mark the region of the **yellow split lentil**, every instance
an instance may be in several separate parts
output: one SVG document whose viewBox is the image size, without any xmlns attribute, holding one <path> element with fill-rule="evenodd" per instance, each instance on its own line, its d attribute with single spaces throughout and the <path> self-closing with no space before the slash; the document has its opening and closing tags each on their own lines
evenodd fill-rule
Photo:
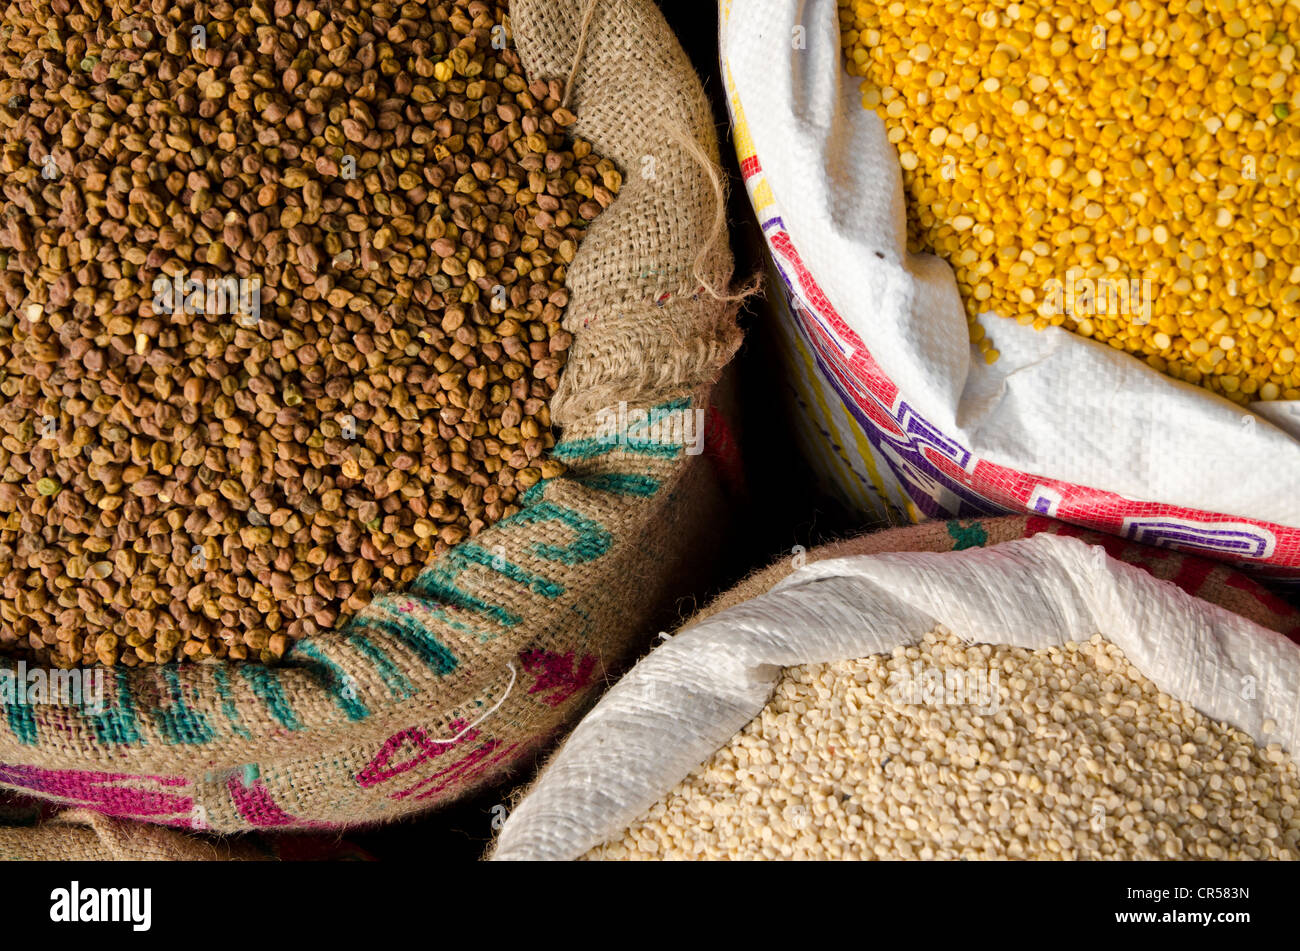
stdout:
<svg viewBox="0 0 1300 951">
<path fill-rule="evenodd" d="M 977 335 L 978 315 L 989 312 L 1040 329 L 1054 324 L 1138 356 L 1159 371 L 1238 401 L 1300 399 L 1300 215 L 1296 193 L 1300 183 L 1300 6 L 1283 0 L 1065 0 L 1049 4 L 980 0 L 839 0 L 840 28 L 849 73 L 861 78 L 861 104 L 880 115 L 899 154 L 907 200 L 909 250 L 934 252 L 952 264 L 972 329 L 972 340 L 992 363 L 995 335 Z"/>
<path fill-rule="evenodd" d="M 940 628 L 915 645 L 862 659 L 788 668 L 763 713 L 617 838 L 586 853 L 588 859 L 1157 859 L 1300 859 L 1300 780 L 1294 762 L 1275 743 L 1261 748 L 1247 735 L 1167 695 L 1132 667 L 1118 647 L 1102 638 L 1040 650 L 969 644 Z M 942 677 L 943 692 L 912 687 L 931 671 Z"/>
</svg>

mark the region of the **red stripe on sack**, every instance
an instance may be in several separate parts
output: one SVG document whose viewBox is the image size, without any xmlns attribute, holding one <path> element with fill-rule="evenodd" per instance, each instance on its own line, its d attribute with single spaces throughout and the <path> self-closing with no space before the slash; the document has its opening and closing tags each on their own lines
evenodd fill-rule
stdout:
<svg viewBox="0 0 1300 951">
<path fill-rule="evenodd" d="M 1130 543 L 1117 536 L 1096 531 L 1088 528 L 1038 515 L 1028 516 L 1026 527 L 1026 536 L 1046 532 L 1063 536 L 1078 538 L 1092 544 L 1100 545 L 1108 555 L 1118 560 L 1126 561 L 1125 555 L 1130 547 Z"/>
<path fill-rule="evenodd" d="M 1180 561 L 1177 573 L 1170 580 L 1189 594 L 1196 595 L 1210 574 L 1218 565 L 1213 562 L 1192 556 L 1186 556 Z"/>
<path fill-rule="evenodd" d="M 275 802 L 263 779 L 257 778 L 251 786 L 245 786 L 239 776 L 230 776 L 226 785 L 232 801 L 240 814 L 254 828 L 269 828 L 292 825 L 297 825 L 306 828 L 324 830 L 338 827 L 333 823 L 298 818 L 288 813 Z"/>
<path fill-rule="evenodd" d="M 723 415 L 716 406 L 712 405 L 707 410 L 704 453 L 714 466 L 719 476 L 733 493 L 743 493 L 745 489 L 745 479 L 743 461 L 731 428 Z"/>
<path fill-rule="evenodd" d="M 761 167 L 755 155 L 741 161 L 740 167 L 743 177 L 747 179 L 757 174 L 761 171 Z"/>
<path fill-rule="evenodd" d="M 1154 563 L 1171 558 L 1180 559 L 1187 557 L 1171 550 L 1142 545 L 1108 533 L 1039 515 L 1030 515 L 1026 523 L 1026 536 L 1046 532 L 1079 539 L 1092 544 L 1100 545 L 1109 556 L 1142 569 L 1155 576 Z"/>
<path fill-rule="evenodd" d="M 1233 572 L 1225 580 L 1229 586 L 1248 593 L 1281 619 L 1289 619 L 1294 622 L 1290 628 L 1281 632 L 1295 643 L 1300 643 L 1300 612 L 1288 602 L 1272 593 L 1246 576 Z"/>
<path fill-rule="evenodd" d="M 1117 560 L 1124 561 L 1128 560 L 1126 556 L 1131 546 L 1129 542 L 1117 536 L 1109 535 L 1104 535 L 1095 541 L 1112 557 Z"/>
<path fill-rule="evenodd" d="M 1064 530 L 1073 528 L 1043 516 L 1032 515 L 1027 518 L 1025 533 L 1027 537 L 1045 532 L 1050 532 L 1056 534 L 1077 534 L 1077 532 Z"/>
</svg>

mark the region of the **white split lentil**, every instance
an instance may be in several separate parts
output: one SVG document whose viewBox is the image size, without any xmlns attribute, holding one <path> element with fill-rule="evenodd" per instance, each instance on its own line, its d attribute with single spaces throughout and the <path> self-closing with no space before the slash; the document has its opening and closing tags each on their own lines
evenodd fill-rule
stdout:
<svg viewBox="0 0 1300 951">
<path fill-rule="evenodd" d="M 1104 638 L 1042 650 L 968 644 L 941 628 L 913 646 L 862 659 L 789 668 L 763 713 L 631 826 L 621 838 L 589 851 L 587 859 L 991 859 L 995 858 L 1126 859 L 1300 858 L 1300 783 L 1295 764 L 1276 744 L 1261 748 L 1243 732 L 1210 720 L 1187 704 L 1162 693 Z M 999 698 L 980 709 L 951 694 L 951 703 L 901 703 L 919 698 L 897 690 L 917 670 L 982 676 Z"/>
</svg>

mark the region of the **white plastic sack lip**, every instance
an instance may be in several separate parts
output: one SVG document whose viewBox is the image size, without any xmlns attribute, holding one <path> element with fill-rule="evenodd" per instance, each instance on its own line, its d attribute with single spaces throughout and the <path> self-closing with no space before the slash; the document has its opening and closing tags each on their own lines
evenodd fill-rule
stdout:
<svg viewBox="0 0 1300 951">
<path fill-rule="evenodd" d="M 686 629 L 646 657 L 605 695 L 575 730 L 503 827 L 493 859 L 569 860 L 618 835 L 760 713 L 770 698 L 782 667 L 862 657 L 916 642 L 939 624 L 967 640 L 1038 649 L 1101 634 L 1121 648 L 1132 663 L 1166 693 L 1189 703 L 1212 719 L 1226 721 L 1264 743 L 1276 742 L 1293 755 L 1300 746 L 1300 648 L 1280 635 L 1182 591 L 1077 539 L 1042 534 L 985 549 L 938 553 L 905 553 L 824 560 L 800 569 L 765 594 Z"/>
<path fill-rule="evenodd" d="M 1012 469 L 1144 500 L 1300 527 L 1300 408 L 1294 403 L 1255 404 L 1263 415 L 1258 419 L 1227 400 L 1160 374 L 1135 357 L 1057 328 L 1041 332 L 995 316 L 983 319 L 1002 356 L 993 366 L 972 358 L 965 315 L 950 268 L 934 256 L 907 254 L 901 172 L 881 119 L 861 107 L 857 80 L 843 69 L 835 0 L 742 0 L 722 20 L 722 52 L 777 208 L 798 252 L 826 296 L 919 414 L 983 459 Z M 802 50 L 792 40 L 796 26 L 804 29 Z"/>
</svg>

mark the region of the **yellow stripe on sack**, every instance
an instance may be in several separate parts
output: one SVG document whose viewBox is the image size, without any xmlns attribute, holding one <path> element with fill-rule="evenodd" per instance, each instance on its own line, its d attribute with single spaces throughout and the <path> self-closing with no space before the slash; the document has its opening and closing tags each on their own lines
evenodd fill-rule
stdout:
<svg viewBox="0 0 1300 951">
<path fill-rule="evenodd" d="M 845 409 L 844 414 L 865 467 L 872 483 L 880 494 L 881 500 L 886 509 L 885 516 L 891 520 L 896 516 L 895 506 L 886 487 L 886 482 L 880 471 L 876 461 L 876 455 L 857 420 Z M 898 495 L 907 513 L 907 517 L 914 523 L 921 520 L 920 515 L 905 492 L 899 492 Z"/>
<path fill-rule="evenodd" d="M 895 514 L 895 507 L 900 501 L 911 523 L 917 523 L 925 519 L 896 479 L 890 479 L 898 488 L 896 501 L 892 501 L 886 492 L 883 479 L 876 462 L 876 455 L 859 424 L 853 416 L 846 411 L 846 415 L 853 430 L 856 444 L 867 468 L 873 483 L 881 493 L 888 511 L 886 515 L 892 519 Z"/>
<path fill-rule="evenodd" d="M 822 379 L 817 373 L 813 359 L 803 340 L 796 336 L 793 342 L 796 350 L 803 362 L 803 367 L 807 376 L 812 382 L 808 388 L 823 416 L 829 433 L 838 433 L 843 428 L 837 424 L 829 407 L 822 387 L 816 384 Z M 886 517 L 893 514 L 886 489 L 863 436 L 850 417 L 849 426 L 867 470 L 868 476 L 879 494 L 879 500 L 886 508 Z M 829 447 L 827 453 L 842 466 L 847 466 L 851 479 L 850 483 L 862 496 L 863 510 L 868 512 L 878 507 L 862 485 L 861 476 L 853 469 L 852 464 L 835 452 L 833 447 Z"/>
<path fill-rule="evenodd" d="M 844 410 L 844 415 L 867 472 L 867 476 L 879 495 L 879 502 L 871 497 L 860 476 L 849 461 L 832 447 L 823 447 L 822 455 L 832 462 L 831 469 L 848 470 L 848 479 L 838 478 L 850 495 L 860 495 L 859 508 L 865 512 L 876 512 L 882 504 L 885 509 L 884 516 L 891 521 L 896 517 L 896 503 L 892 502 L 870 446 L 860 426 L 848 411 Z M 803 363 L 801 384 L 809 403 L 815 403 L 822 415 L 825 428 L 828 434 L 839 434 L 843 428 L 836 421 L 827 402 L 822 383 L 823 379 L 816 369 L 811 355 L 798 332 L 790 325 L 794 318 L 785 301 L 773 303 L 782 324 L 787 347 L 794 347 Z M 733 146 L 741 163 L 757 155 L 728 61 L 723 61 L 724 83 L 733 114 L 732 135 Z M 750 189 L 751 201 L 757 214 L 776 203 L 766 176 L 760 173 L 756 184 Z M 905 492 L 899 491 L 898 495 L 910 521 L 916 523 L 924 519 Z M 805 440 L 809 445 L 820 446 L 822 441 L 815 439 Z M 725 0 L 724 17 L 730 13 L 730 0 Z"/>
<path fill-rule="evenodd" d="M 825 429 L 827 436 L 821 438 L 820 433 L 806 434 L 803 441 L 812 448 L 812 454 L 820 459 L 823 470 L 842 486 L 850 501 L 862 511 L 869 512 L 877 507 L 862 482 L 862 478 L 834 447 L 840 427 L 836 424 L 819 381 L 811 355 L 798 332 L 791 324 L 794 319 L 785 302 L 781 300 L 779 319 L 783 320 L 782 334 L 787 350 L 793 350 L 794 361 L 786 361 L 791 378 L 802 394 L 810 416 L 820 411 L 821 419 L 811 419 L 812 424 L 819 430 Z M 847 468 L 847 478 L 841 472 Z"/>
<path fill-rule="evenodd" d="M 808 376 L 808 357 L 796 332 L 787 325 L 781 328 L 786 358 L 784 362 L 791 382 L 802 395 L 801 415 L 808 417 L 808 423 L 816 432 L 801 432 L 800 436 L 806 452 L 819 462 L 822 471 L 840 485 L 849 497 L 848 501 L 862 511 L 869 511 L 874 507 L 863 486 L 861 478 L 848 464 L 848 479 L 841 472 L 848 463 L 831 447 L 837 428 L 816 379 Z M 777 319 L 784 321 L 791 317 L 782 304 L 777 304 L 783 313 L 777 313 Z M 796 354 L 805 361 L 802 366 L 793 358 Z M 819 420 L 814 417 L 818 408 L 823 417 Z M 823 429 L 830 438 L 821 436 Z"/>
<path fill-rule="evenodd" d="M 871 482 L 879 494 L 880 503 L 885 506 L 884 516 L 892 520 L 897 516 L 896 509 L 897 502 L 891 500 L 891 494 L 877 464 L 875 452 L 866 438 L 864 430 L 848 410 L 844 409 L 843 414 Z M 901 502 L 909 520 L 914 523 L 925 520 L 905 492 L 895 492 Z M 802 338 L 797 338 L 797 345 L 804 360 L 806 369 L 811 373 L 816 373 L 816 368 Z M 836 425 L 832 416 L 831 431 L 841 431 L 844 427 Z M 819 373 L 813 378 L 818 382 L 822 382 L 824 378 Z M 823 402 L 823 411 L 830 413 L 828 406 Z M 815 386 L 821 399 L 822 387 Z M 876 507 L 873 503 L 870 508 Z"/>
<path fill-rule="evenodd" d="M 846 408 L 843 413 L 870 480 L 879 494 L 880 501 L 885 507 L 885 517 L 891 519 L 896 517 L 896 502 L 891 501 L 891 497 L 875 459 L 875 454 L 861 426 Z M 814 392 L 817 401 L 826 417 L 828 432 L 840 432 L 843 428 L 836 423 L 825 399 L 823 388 L 819 384 L 825 380 L 817 370 L 813 358 L 802 337 L 796 332 L 792 332 L 788 337 L 802 358 L 806 377 L 811 381 L 809 388 Z M 915 524 L 925 519 L 905 492 L 899 490 L 898 496 L 909 520 Z M 861 478 L 849 465 L 856 484 L 861 484 Z M 874 502 L 867 496 L 867 510 L 876 509 Z M 832 449 L 831 454 L 839 457 Z"/>
<path fill-rule="evenodd" d="M 753 157 L 756 153 L 745 116 L 728 63 L 724 63 L 725 83 L 733 114 L 732 133 L 733 146 L 741 162 Z"/>
</svg>

